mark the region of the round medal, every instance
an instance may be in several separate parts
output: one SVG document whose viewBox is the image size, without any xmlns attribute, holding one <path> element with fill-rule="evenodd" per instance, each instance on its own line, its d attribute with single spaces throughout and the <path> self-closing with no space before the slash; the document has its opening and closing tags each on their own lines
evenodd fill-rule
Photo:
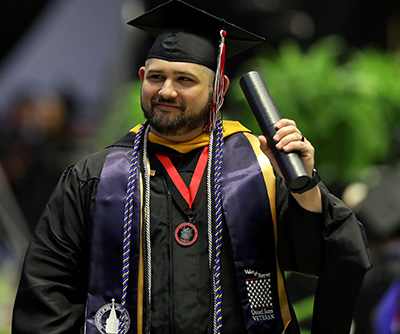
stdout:
<svg viewBox="0 0 400 334">
<path fill-rule="evenodd" d="M 187 222 L 188 223 L 183 223 L 178 226 L 175 231 L 175 239 L 180 245 L 185 246 L 189 246 L 195 243 L 197 239 L 198 235 L 198 232 L 196 227 L 191 223 Z"/>
</svg>

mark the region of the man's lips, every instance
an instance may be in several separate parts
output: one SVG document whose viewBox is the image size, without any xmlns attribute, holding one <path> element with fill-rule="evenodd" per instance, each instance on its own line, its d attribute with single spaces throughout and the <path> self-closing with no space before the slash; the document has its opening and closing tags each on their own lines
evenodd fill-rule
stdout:
<svg viewBox="0 0 400 334">
<path fill-rule="evenodd" d="M 153 108 L 156 108 L 162 111 L 183 111 L 183 107 L 181 105 L 177 104 L 168 103 L 162 102 L 157 102 L 153 104 Z"/>
</svg>

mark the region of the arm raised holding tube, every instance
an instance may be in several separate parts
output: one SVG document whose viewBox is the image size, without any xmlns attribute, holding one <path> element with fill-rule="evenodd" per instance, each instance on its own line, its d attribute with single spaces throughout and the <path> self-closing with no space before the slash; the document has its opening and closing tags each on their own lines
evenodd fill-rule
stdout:
<svg viewBox="0 0 400 334">
<path fill-rule="evenodd" d="M 264 135 L 259 137 L 261 148 L 265 155 L 266 154 L 275 169 L 285 181 L 289 189 L 295 198 L 302 207 L 310 211 L 317 212 L 322 212 L 321 194 L 319 188 L 316 186 L 319 180 L 314 169 L 314 149 L 310 142 L 303 136 L 293 120 L 282 119 L 262 78 L 258 72 L 250 72 L 241 78 L 240 83 L 242 89 Z"/>
</svg>

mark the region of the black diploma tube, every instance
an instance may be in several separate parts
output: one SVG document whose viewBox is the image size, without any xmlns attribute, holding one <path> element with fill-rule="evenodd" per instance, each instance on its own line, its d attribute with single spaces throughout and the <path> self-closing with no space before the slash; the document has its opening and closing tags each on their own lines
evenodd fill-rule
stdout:
<svg viewBox="0 0 400 334">
<path fill-rule="evenodd" d="M 299 154 L 295 151 L 287 153 L 281 150 L 276 149 L 274 140 L 272 139 L 276 133 L 275 124 L 282 118 L 274 102 L 260 73 L 255 71 L 251 71 L 240 78 L 240 86 L 248 102 L 264 136 L 267 138 L 268 142 L 288 187 L 291 192 L 300 193 L 308 186 L 311 181 L 310 176 L 303 163 Z"/>
</svg>

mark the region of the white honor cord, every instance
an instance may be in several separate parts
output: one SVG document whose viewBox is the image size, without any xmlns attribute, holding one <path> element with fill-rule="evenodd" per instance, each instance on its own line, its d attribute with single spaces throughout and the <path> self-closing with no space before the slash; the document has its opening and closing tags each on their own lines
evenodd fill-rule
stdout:
<svg viewBox="0 0 400 334">
<path fill-rule="evenodd" d="M 145 245 L 145 253 L 144 266 L 145 288 L 144 288 L 146 292 L 145 296 L 146 300 L 146 321 L 143 329 L 145 333 L 150 333 L 151 325 L 151 268 L 152 270 L 151 261 L 151 246 L 150 223 L 150 176 L 148 163 L 147 150 L 147 141 L 149 129 L 149 126 L 147 126 L 144 134 L 143 141 L 143 145 L 142 164 L 144 169 L 143 182 L 144 217 L 143 218 L 143 232 L 142 234 Z"/>
</svg>

